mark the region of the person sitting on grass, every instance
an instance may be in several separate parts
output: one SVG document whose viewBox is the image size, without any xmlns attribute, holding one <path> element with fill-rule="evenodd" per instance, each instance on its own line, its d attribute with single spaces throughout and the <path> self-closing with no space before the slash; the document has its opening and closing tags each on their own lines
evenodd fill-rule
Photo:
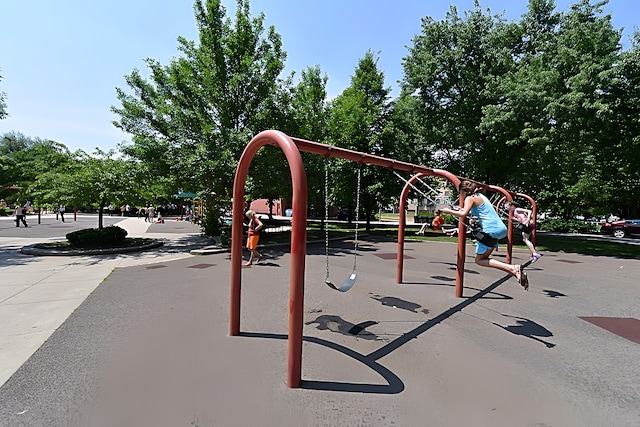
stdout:
<svg viewBox="0 0 640 427">
<path fill-rule="evenodd" d="M 427 228 L 429 228 L 433 230 L 440 230 L 442 226 L 445 222 L 441 215 L 441 210 L 436 210 L 435 212 L 435 216 L 432 221 L 430 225 L 429 223 L 424 223 L 420 229 L 416 234 L 420 235 L 424 235 L 425 232 Z"/>
</svg>

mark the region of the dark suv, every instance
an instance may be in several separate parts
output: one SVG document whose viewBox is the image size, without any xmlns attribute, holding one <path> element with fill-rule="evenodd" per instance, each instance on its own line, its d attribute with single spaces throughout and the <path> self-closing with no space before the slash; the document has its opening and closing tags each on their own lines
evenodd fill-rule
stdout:
<svg viewBox="0 0 640 427">
<path fill-rule="evenodd" d="M 640 235 L 640 219 L 634 219 L 632 220 L 624 220 L 604 223 L 601 227 L 601 232 L 607 234 L 613 234 L 614 237 L 620 238 L 624 237 L 628 235 Z"/>
</svg>

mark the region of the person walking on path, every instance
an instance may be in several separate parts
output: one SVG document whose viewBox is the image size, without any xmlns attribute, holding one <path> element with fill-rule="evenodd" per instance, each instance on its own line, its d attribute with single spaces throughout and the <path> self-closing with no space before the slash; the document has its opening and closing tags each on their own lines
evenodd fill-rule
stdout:
<svg viewBox="0 0 640 427">
<path fill-rule="evenodd" d="M 513 218 L 516 222 L 516 228 L 522 232 L 522 237 L 523 241 L 530 251 L 530 256 L 531 264 L 535 262 L 542 256 L 536 250 L 534 245 L 530 239 L 530 235 L 536 226 L 535 221 L 532 217 L 532 211 L 524 208 L 520 208 L 517 202 L 513 201 L 510 201 L 505 204 L 506 209 L 511 212 Z"/>
<path fill-rule="evenodd" d="M 153 224 L 154 222 L 155 213 L 155 209 L 152 205 L 147 208 L 148 221 Z"/>
<path fill-rule="evenodd" d="M 476 246 L 476 252 L 475 263 L 480 266 L 494 268 L 504 271 L 516 277 L 518 283 L 527 291 L 529 287 L 529 283 L 527 275 L 523 270 L 523 266 L 507 264 L 489 257 L 498 246 L 498 241 L 507 236 L 507 228 L 500 218 L 489 200 L 483 194 L 479 193 L 479 187 L 475 182 L 468 180 L 464 180 L 460 182 L 459 189 L 460 196 L 464 203 L 462 209 L 450 209 L 444 208 L 441 212 L 462 218 L 466 218 L 469 213 L 478 218 L 481 232 L 477 234 L 478 240 Z"/>
<path fill-rule="evenodd" d="M 21 206 L 19 205 L 15 205 L 14 214 L 16 218 L 15 220 L 16 222 L 16 227 L 20 227 L 20 222 L 22 222 L 25 227 L 28 227 L 25 216 L 25 209 Z"/>
<path fill-rule="evenodd" d="M 254 211 L 248 210 L 245 215 L 249 220 L 249 226 L 247 243 L 247 247 L 251 252 L 249 260 L 245 265 L 248 266 L 252 265 L 254 258 L 258 264 L 262 258 L 262 255 L 257 251 L 257 247 L 259 240 L 259 234 L 260 230 L 265 226 L 257 216 Z"/>
<path fill-rule="evenodd" d="M 64 218 L 64 214 L 66 210 L 65 206 L 61 204 L 62 205 L 59 205 L 58 213 L 59 213 L 61 221 L 64 222 L 65 222 Z"/>
</svg>

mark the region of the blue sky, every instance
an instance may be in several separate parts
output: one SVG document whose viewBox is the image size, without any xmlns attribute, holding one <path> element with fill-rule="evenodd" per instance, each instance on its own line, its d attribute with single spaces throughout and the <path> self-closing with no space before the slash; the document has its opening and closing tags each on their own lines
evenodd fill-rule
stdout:
<svg viewBox="0 0 640 427">
<path fill-rule="evenodd" d="M 118 118 L 109 111 L 111 105 L 119 105 L 114 87 L 127 88 L 123 77 L 137 67 L 147 77 L 143 58 L 153 58 L 165 65 L 178 53 L 176 39 L 179 35 L 195 41 L 197 36 L 191 0 L 121 0 L 99 1 L 62 0 L 54 2 L 49 0 L 22 1 L 2 0 L 0 7 L 1 26 L 0 49 L 0 91 L 6 92 L 9 118 L 0 121 L 0 135 L 10 131 L 20 132 L 28 136 L 50 139 L 63 143 L 72 150 L 82 149 L 89 152 L 98 147 L 106 151 L 131 138 L 110 124 Z M 380 54 L 378 67 L 385 72 L 386 85 L 392 88 L 394 97 L 398 92 L 397 80 L 402 79 L 402 60 L 413 37 L 420 33 L 420 19 L 429 16 L 437 20 L 443 19 L 451 4 L 456 6 L 460 15 L 473 8 L 473 0 L 330 0 L 314 1 L 292 0 L 252 0 L 251 6 L 252 15 L 265 12 L 267 25 L 274 25 L 288 54 L 286 74 L 317 64 L 329 78 L 327 89 L 331 98 L 337 95 L 348 85 L 358 60 L 369 49 Z M 623 45 L 628 48 L 630 35 L 640 24 L 640 7 L 636 0 L 610 0 L 604 11 L 612 14 L 614 27 L 624 28 Z M 481 7 L 496 13 L 505 13 L 506 20 L 517 20 L 526 10 L 527 0 L 481 0 Z M 557 10 L 566 10 L 579 0 L 556 0 Z M 230 16 L 234 14 L 235 0 L 222 0 Z"/>
</svg>

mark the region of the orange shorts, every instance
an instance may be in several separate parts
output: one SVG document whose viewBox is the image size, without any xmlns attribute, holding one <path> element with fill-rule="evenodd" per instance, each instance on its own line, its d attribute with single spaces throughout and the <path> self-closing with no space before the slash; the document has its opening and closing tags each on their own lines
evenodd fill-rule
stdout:
<svg viewBox="0 0 640 427">
<path fill-rule="evenodd" d="M 252 250 L 256 249 L 258 244 L 259 238 L 261 236 L 257 235 L 252 235 L 254 236 L 249 236 L 247 242 L 247 248 L 251 250 Z"/>
</svg>

